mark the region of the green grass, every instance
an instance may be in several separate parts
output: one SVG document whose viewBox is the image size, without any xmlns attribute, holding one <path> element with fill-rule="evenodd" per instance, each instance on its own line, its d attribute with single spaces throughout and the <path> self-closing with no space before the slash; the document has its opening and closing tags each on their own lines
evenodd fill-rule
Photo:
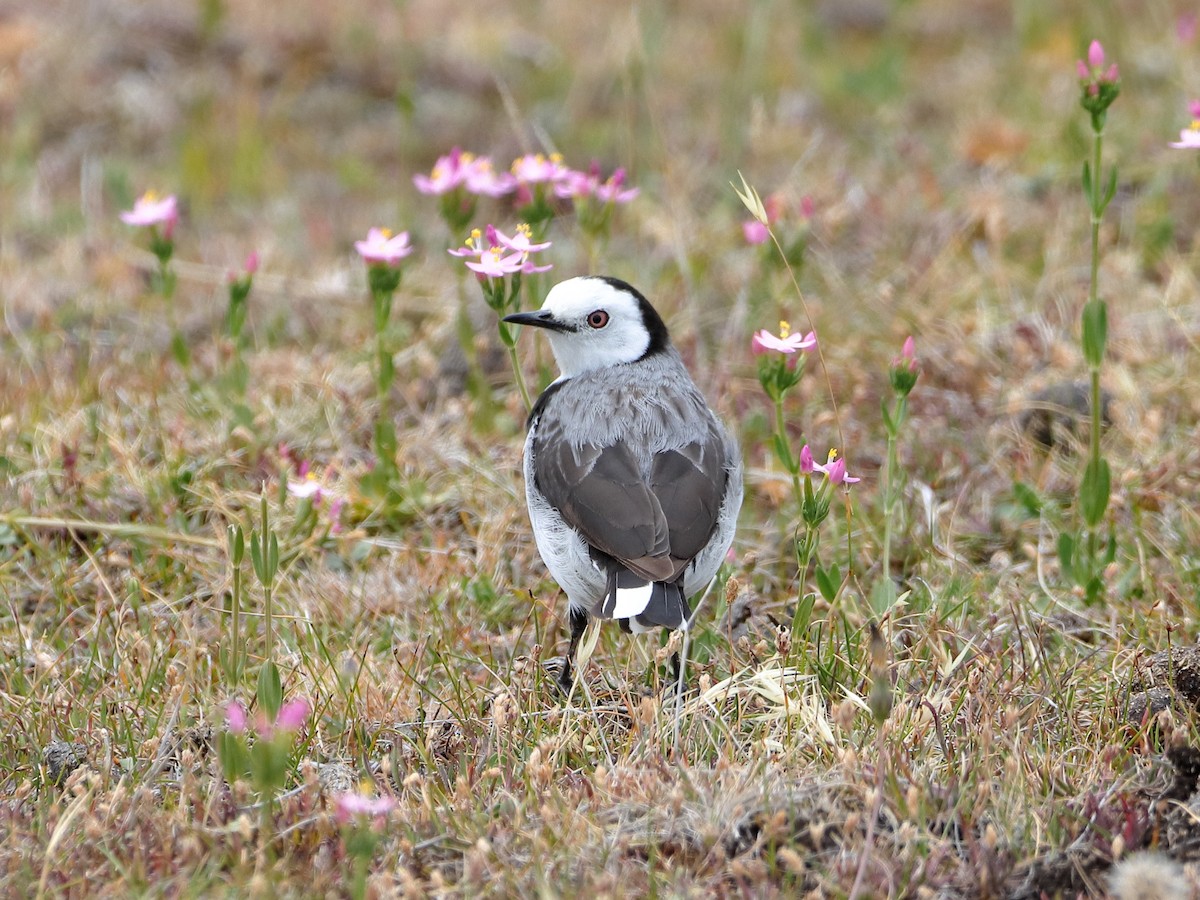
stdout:
<svg viewBox="0 0 1200 900">
<path fill-rule="evenodd" d="M 1146 655 L 1193 645 L 1200 625 L 1200 473 L 1195 157 L 1168 149 L 1200 84 L 1193 46 L 1178 42 L 1167 3 L 1069 9 L 1049 20 L 1033 8 L 927 2 L 855 7 L 767 2 L 629 10 L 520 3 L 478 14 L 419 5 L 315 4 L 287 17 L 264 3 L 102 5 L 93 17 L 57 18 L 29 3 L 0 23 L 0 556 L 0 894 L 343 895 L 353 872 L 334 796 L 359 779 L 396 800 L 369 865 L 375 895 L 749 895 L 1036 896 L 1103 890 L 1113 857 L 1150 846 L 1180 856 L 1183 843 L 1151 803 L 1169 779 L 1163 746 L 1198 743 L 1187 702 L 1145 726 L 1126 718 L 1129 687 Z M 589 249 L 569 215 L 554 220 L 542 290 L 588 266 L 631 280 L 657 305 L 712 404 L 740 435 L 748 485 L 734 561 L 708 601 L 692 645 L 691 692 L 680 706 L 662 699 L 671 643 L 602 630 L 582 688 L 564 703 L 541 664 L 566 649 L 566 603 L 538 560 L 526 518 L 520 468 L 523 412 L 488 312 L 444 249 L 458 244 L 410 180 L 456 143 L 505 164 L 520 152 L 561 150 L 571 166 L 627 167 L 642 196 L 616 212 L 612 238 Z M 1077 322 L 1087 292 L 1088 226 L 1077 177 L 1087 145 L 1073 62 L 1098 36 L 1124 76 L 1104 147 L 1123 179 L 1102 231 L 1101 294 L 1109 303 L 1110 459 L 1117 554 L 1100 604 L 1088 607 L 1059 572 L 1056 535 L 1071 524 L 1081 458 L 1034 446 L 1016 422 L 1042 387 L 1084 377 Z M 282 557 L 275 593 L 276 658 L 286 693 L 314 704 L 267 828 L 251 783 L 225 784 L 214 745 L 231 698 L 250 703 L 263 657 L 262 589 L 244 563 L 245 678 L 231 683 L 221 659 L 231 645 L 229 525 L 256 528 L 264 485 Z M 841 449 L 860 482 L 822 528 L 821 559 L 851 573 L 834 603 L 818 598 L 804 634 L 786 633 L 801 586 L 792 542 L 798 516 L 770 447 L 772 408 L 757 383 L 748 337 L 783 320 L 818 333 L 823 351 L 787 400 L 791 440 Z M 411 230 L 415 245 L 393 313 L 398 501 L 389 508 L 356 490 L 370 463 L 375 412 L 370 295 L 351 243 L 374 225 Z M 886 367 L 912 332 L 922 367 L 898 453 L 907 482 L 892 525 L 892 574 L 904 599 L 885 624 L 886 654 L 871 664 L 869 599 L 880 573 Z M 147 187 L 181 195 L 175 319 L 193 357 L 186 372 L 171 357 L 171 319 L 148 287 L 154 261 L 116 215 Z M 797 234 L 800 197 L 816 205 L 799 280 L 811 322 L 778 261 L 742 243 L 738 172 L 764 195 L 780 192 L 792 213 L 776 226 L 785 245 Z M 246 415 L 235 416 L 226 385 L 225 283 L 252 248 L 264 257 L 249 303 Z M 303 459 L 347 500 L 340 530 L 285 491 Z M 467 298 L 485 371 L 468 391 L 455 362 L 460 296 Z M 87 760 L 56 786 L 45 753 L 57 740 L 82 744 Z M 550 378 L 548 349 L 526 336 L 518 346 L 531 387 Z M 868 703 L 875 682 L 893 685 L 891 714 L 878 723 Z M 484 201 L 476 223 L 516 224 L 506 204 Z"/>
</svg>

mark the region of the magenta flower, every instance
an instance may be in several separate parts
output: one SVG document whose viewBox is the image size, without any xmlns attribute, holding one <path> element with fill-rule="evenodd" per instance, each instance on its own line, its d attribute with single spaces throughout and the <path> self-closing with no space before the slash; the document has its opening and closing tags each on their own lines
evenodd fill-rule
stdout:
<svg viewBox="0 0 1200 900">
<path fill-rule="evenodd" d="M 829 453 L 827 463 L 823 465 L 814 463 L 814 469 L 823 472 L 830 483 L 835 485 L 859 483 L 860 478 L 847 474 L 845 460 L 839 456 L 836 449 L 831 449 Z"/>
<path fill-rule="evenodd" d="M 532 243 L 532 230 L 527 224 L 517 226 L 511 238 L 489 224 L 484 232 L 475 228 L 462 247 L 448 250 L 451 255 L 467 258 L 465 265 L 480 276 L 490 278 L 502 278 L 510 274 L 521 273 L 526 274 L 547 271 L 552 265 L 536 266 L 530 258 L 530 254 L 548 248 L 552 242 Z"/>
<path fill-rule="evenodd" d="M 764 329 L 754 334 L 751 341 L 751 347 L 754 354 L 759 355 L 771 352 L 777 352 L 790 355 L 802 351 L 812 350 L 817 344 L 815 333 L 810 331 L 807 335 L 790 332 L 790 327 L 786 321 L 780 321 L 780 336 L 774 335 Z"/>
<path fill-rule="evenodd" d="M 178 220 L 178 206 L 176 196 L 172 194 L 160 199 L 153 191 L 147 191 L 136 201 L 132 210 L 120 213 L 120 220 L 126 224 L 139 227 L 152 227 L 162 225 L 165 237 L 169 239 Z"/>
<path fill-rule="evenodd" d="M 764 243 L 769 239 L 770 235 L 769 226 L 755 219 L 743 222 L 743 231 L 746 242 L 752 245 L 756 245 Z"/>
<path fill-rule="evenodd" d="M 370 264 L 380 264 L 392 267 L 398 266 L 401 260 L 412 252 L 408 232 L 403 232 L 393 235 L 390 230 L 382 228 L 370 228 L 366 240 L 355 241 L 355 248 L 364 261 Z"/>
<path fill-rule="evenodd" d="M 915 356 L 915 343 L 914 338 L 910 335 L 905 339 L 900 356 L 892 360 L 892 369 L 900 369 L 909 372 L 915 372 L 917 369 L 917 362 Z"/>
<path fill-rule="evenodd" d="M 260 262 L 260 258 L 257 251 L 252 251 L 247 256 L 244 265 L 244 272 L 248 275 L 253 275 L 257 273 Z"/>
<path fill-rule="evenodd" d="M 375 798 L 356 792 L 348 792 L 338 795 L 335 802 L 336 817 L 338 821 L 344 824 L 358 817 L 382 819 L 395 808 L 396 802 L 393 797 L 386 795 Z"/>
<path fill-rule="evenodd" d="M 1115 63 L 1105 69 L 1106 58 L 1104 49 L 1098 40 L 1093 40 L 1089 46 L 1086 63 L 1082 60 L 1077 60 L 1077 73 L 1081 81 L 1085 82 L 1089 93 L 1095 95 L 1099 93 L 1100 86 L 1116 84 L 1119 79 L 1119 69 Z"/>
<path fill-rule="evenodd" d="M 808 443 L 802 447 L 799 456 L 800 472 L 805 475 L 810 475 L 818 468 L 815 462 Z"/>
<path fill-rule="evenodd" d="M 288 732 L 296 732 L 302 728 L 310 715 L 311 709 L 307 699 L 299 698 L 284 704 L 279 711 L 274 726 L 281 731 Z"/>
<path fill-rule="evenodd" d="M 247 714 L 245 708 L 237 701 L 235 700 L 230 702 L 226 708 L 226 723 L 228 730 L 236 734 L 242 734 L 246 732 L 248 721 Z"/>
</svg>

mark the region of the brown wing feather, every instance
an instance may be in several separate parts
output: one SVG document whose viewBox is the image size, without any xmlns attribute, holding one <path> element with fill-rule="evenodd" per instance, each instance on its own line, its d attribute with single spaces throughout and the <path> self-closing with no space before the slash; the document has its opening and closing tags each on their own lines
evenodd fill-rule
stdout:
<svg viewBox="0 0 1200 900">
<path fill-rule="evenodd" d="M 693 558 L 701 552 L 713 533 L 728 479 L 722 463 L 723 445 L 715 428 L 702 440 L 654 455 L 649 481 L 642 479 L 634 453 L 622 442 L 602 448 L 590 444 L 575 448 L 562 439 L 534 441 L 534 469 L 537 488 L 590 545 L 620 561 L 634 572 L 655 581 L 673 581 Z"/>
<path fill-rule="evenodd" d="M 574 448 L 565 440 L 535 442 L 534 472 L 538 489 L 590 545 L 620 561 L 633 571 L 652 580 L 668 580 L 674 576 L 676 567 L 670 557 L 670 540 L 667 519 L 657 499 L 641 476 L 633 453 L 622 442 L 603 448 L 590 445 Z"/>
</svg>

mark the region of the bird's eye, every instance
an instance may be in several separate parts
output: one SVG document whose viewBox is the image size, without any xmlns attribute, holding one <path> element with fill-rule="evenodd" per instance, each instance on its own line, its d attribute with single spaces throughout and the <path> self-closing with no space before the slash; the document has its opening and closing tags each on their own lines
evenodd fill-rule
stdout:
<svg viewBox="0 0 1200 900">
<path fill-rule="evenodd" d="M 588 315 L 587 320 L 588 325 L 594 329 L 600 329 L 605 327 L 608 323 L 610 318 L 607 312 L 603 310 L 595 310 Z"/>
</svg>

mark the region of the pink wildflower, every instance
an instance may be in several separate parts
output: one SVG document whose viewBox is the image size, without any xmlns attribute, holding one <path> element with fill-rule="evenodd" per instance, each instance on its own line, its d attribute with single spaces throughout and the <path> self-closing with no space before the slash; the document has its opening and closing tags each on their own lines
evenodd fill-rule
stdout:
<svg viewBox="0 0 1200 900">
<path fill-rule="evenodd" d="M 556 183 L 567 177 L 570 170 L 563 164 L 561 155 L 556 153 L 548 156 L 541 154 L 528 154 L 513 161 L 512 172 L 518 183 L 525 184 Z"/>
<path fill-rule="evenodd" d="M 358 817 L 366 817 L 381 819 L 387 816 L 396 805 L 395 798 L 384 794 L 376 799 L 357 792 L 348 792 L 338 795 L 335 802 L 336 816 L 338 821 L 344 824 Z"/>
<path fill-rule="evenodd" d="M 281 731 L 290 732 L 299 731 L 308 719 L 311 709 L 307 700 L 303 698 L 298 698 L 284 704 L 279 711 L 274 726 Z"/>
<path fill-rule="evenodd" d="M 367 239 L 355 242 L 355 248 L 364 261 L 370 264 L 381 264 L 393 267 L 398 266 L 400 261 L 412 252 L 408 232 L 403 232 L 393 235 L 390 230 L 381 228 L 370 228 Z"/>
<path fill-rule="evenodd" d="M 245 708 L 237 701 L 235 700 L 230 702 L 226 708 L 226 722 L 228 730 L 239 735 L 245 733 L 248 721 Z"/>
<path fill-rule="evenodd" d="M 752 351 L 757 355 L 772 352 L 777 352 L 790 355 L 802 350 L 806 351 L 815 347 L 817 342 L 815 332 L 810 332 L 806 335 L 798 332 L 793 334 L 787 322 L 780 322 L 780 335 L 777 336 L 763 329 L 752 336 L 751 345 Z"/>
<path fill-rule="evenodd" d="M 172 194 L 160 199 L 153 191 L 147 191 L 136 201 L 132 210 L 120 213 L 120 220 L 126 224 L 138 227 L 150 227 L 162 225 L 165 237 L 170 238 L 178 219 L 178 205 L 176 196 Z"/>
<path fill-rule="evenodd" d="M 814 464 L 815 469 L 824 473 L 831 484 L 839 485 L 844 483 L 848 485 L 859 482 L 860 478 L 849 475 L 846 470 L 845 460 L 839 456 L 836 450 L 830 450 L 826 465 Z"/>
<path fill-rule="evenodd" d="M 812 453 L 808 444 L 805 444 L 802 448 L 799 455 L 800 470 L 802 474 L 811 475 L 817 468 Z"/>
</svg>

